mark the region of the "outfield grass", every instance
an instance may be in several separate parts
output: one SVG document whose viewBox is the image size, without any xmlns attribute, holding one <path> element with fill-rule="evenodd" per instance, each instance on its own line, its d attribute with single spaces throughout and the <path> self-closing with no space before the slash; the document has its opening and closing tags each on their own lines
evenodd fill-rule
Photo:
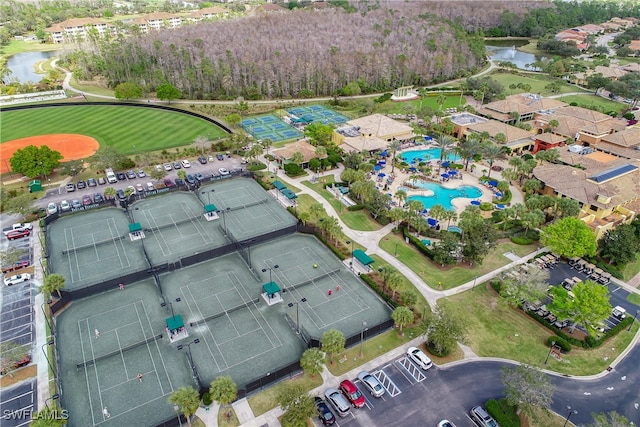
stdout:
<svg viewBox="0 0 640 427">
<path fill-rule="evenodd" d="M 467 319 L 468 329 L 467 338 L 468 344 L 477 355 L 484 357 L 498 357 L 514 360 L 541 368 L 543 367 L 560 373 L 574 375 L 591 375 L 604 371 L 609 365 L 631 342 L 638 328 L 637 322 L 630 332 L 623 331 L 596 349 L 587 350 L 574 347 L 571 352 L 564 355 L 561 362 L 551 357 L 545 367 L 544 362 L 550 348 L 546 344 L 547 337 L 554 336 L 552 331 L 544 327 L 518 309 L 508 307 L 488 284 L 483 284 L 469 291 L 442 299 L 438 302 Z"/>
<path fill-rule="evenodd" d="M 432 289 L 438 289 L 437 284 L 441 281 L 443 290 L 454 288 L 512 262 L 503 253 L 512 252 L 521 257 L 536 250 L 536 245 L 517 245 L 509 241 L 502 242 L 486 256 L 481 265 L 474 265 L 471 269 L 468 265 L 441 268 L 430 260 L 411 245 L 405 243 L 400 234 L 391 233 L 380 240 L 380 247 L 390 254 L 394 254 L 397 242 L 398 259 L 423 279 Z"/>
<path fill-rule="evenodd" d="M 530 93 L 534 93 L 546 96 L 553 95 L 548 89 L 544 88 L 554 80 L 547 75 L 531 75 L 504 73 L 493 72 L 490 77 L 499 82 L 504 86 L 505 92 L 508 95 L 526 92 L 519 88 L 513 90 L 509 89 L 509 85 L 521 83 L 522 84 L 529 84 L 531 87 Z M 583 92 L 587 93 L 587 92 L 575 86 L 569 85 L 565 83 L 561 83 L 560 89 L 560 93 Z M 565 102 L 571 102 L 561 99 Z"/>
<path fill-rule="evenodd" d="M 640 253 L 636 253 L 636 256 L 634 261 L 628 263 L 623 270 L 623 281 L 627 282 L 640 272 Z"/>
<path fill-rule="evenodd" d="M 592 107 L 598 107 L 603 108 L 607 111 L 614 111 L 619 112 L 625 108 L 625 104 L 619 103 L 599 96 L 588 94 L 583 95 L 569 95 L 561 97 L 560 100 L 564 102 L 569 103 L 575 102 L 580 106 L 587 108 Z"/>
<path fill-rule="evenodd" d="M 197 136 L 208 136 L 213 140 L 227 135 L 222 129 L 201 119 L 179 113 L 144 108 L 104 105 L 106 106 L 80 106 L 53 108 L 42 108 L 30 110 L 8 111 L 2 112 L 2 125 L 3 129 L 0 142 L 31 136 L 58 133 L 80 134 L 93 137 L 102 145 L 114 146 L 122 154 L 130 154 L 148 152 L 191 144 Z"/>
</svg>

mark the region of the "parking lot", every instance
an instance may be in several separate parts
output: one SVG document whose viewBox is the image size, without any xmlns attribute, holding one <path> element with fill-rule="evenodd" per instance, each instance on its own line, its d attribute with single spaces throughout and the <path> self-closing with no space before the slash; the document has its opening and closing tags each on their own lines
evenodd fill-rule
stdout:
<svg viewBox="0 0 640 427">
<path fill-rule="evenodd" d="M 32 412 L 36 412 L 36 379 L 31 380 L 2 391 L 2 400 L 1 404 L 2 410 L 1 423 L 3 427 L 15 427 L 26 426 L 30 424 Z"/>
</svg>

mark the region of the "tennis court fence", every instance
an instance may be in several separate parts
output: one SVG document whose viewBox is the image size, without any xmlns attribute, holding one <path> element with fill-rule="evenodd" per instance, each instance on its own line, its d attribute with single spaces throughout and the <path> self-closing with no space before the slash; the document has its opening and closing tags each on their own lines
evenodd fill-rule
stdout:
<svg viewBox="0 0 640 427">
<path fill-rule="evenodd" d="M 117 236 L 111 237 L 106 239 L 92 242 L 87 244 L 65 249 L 62 250 L 62 254 L 67 255 L 70 253 L 83 250 L 93 248 L 105 244 L 110 243 L 114 243 L 124 239 L 129 236 Z"/>
<path fill-rule="evenodd" d="M 139 347 L 156 341 L 162 338 L 163 334 L 159 334 L 151 337 L 139 342 L 123 347 L 118 350 L 113 351 L 101 356 L 96 357 L 90 360 L 79 363 L 76 366 L 77 369 L 81 369 L 92 365 L 99 361 L 112 357 Z"/>
<path fill-rule="evenodd" d="M 202 324 L 210 320 L 225 316 L 236 311 L 240 310 L 244 308 L 249 308 L 253 305 L 257 304 L 259 302 L 259 298 L 256 298 L 233 307 L 227 310 L 217 313 L 208 316 L 202 319 L 190 323 L 191 328 L 196 325 Z"/>
<path fill-rule="evenodd" d="M 201 217 L 201 215 L 200 215 L 193 217 L 189 217 L 175 221 L 165 224 L 161 224 L 154 227 L 146 228 L 143 230 L 146 232 L 154 232 L 168 227 L 181 225 L 187 223 L 194 221 L 199 221 Z"/>
<path fill-rule="evenodd" d="M 339 269 L 335 269 L 328 272 L 315 277 L 296 284 L 288 287 L 286 287 L 286 290 L 296 289 L 309 284 L 313 283 L 322 279 L 330 276 L 340 271 Z"/>
</svg>

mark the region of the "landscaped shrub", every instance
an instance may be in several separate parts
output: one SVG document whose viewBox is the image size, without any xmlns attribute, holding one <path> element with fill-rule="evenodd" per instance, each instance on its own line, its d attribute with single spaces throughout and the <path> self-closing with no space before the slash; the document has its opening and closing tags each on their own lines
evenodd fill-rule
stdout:
<svg viewBox="0 0 640 427">
<path fill-rule="evenodd" d="M 563 352 L 566 353 L 570 352 L 573 346 L 561 337 L 559 336 L 550 336 L 547 340 L 547 345 L 550 347 L 555 343 L 554 345 L 560 347 Z"/>
<path fill-rule="evenodd" d="M 428 248 L 417 238 L 409 233 L 407 228 L 403 226 L 402 228 L 404 237 L 409 239 L 409 241 L 413 246 L 430 259 L 433 260 L 433 252 Z"/>
<path fill-rule="evenodd" d="M 208 406 L 211 405 L 212 401 L 211 397 L 209 392 L 204 392 L 202 398 L 202 402 L 204 406 Z"/>
<path fill-rule="evenodd" d="M 512 236 L 511 239 L 512 242 L 519 245 L 529 245 L 533 243 L 533 240 L 529 239 L 525 237 Z"/>
<path fill-rule="evenodd" d="M 504 212 L 502 211 L 495 211 L 491 213 L 492 217 L 492 220 L 494 223 L 498 223 L 503 221 L 504 219 Z"/>
<path fill-rule="evenodd" d="M 440 357 L 444 357 L 448 356 L 451 352 L 451 349 L 447 348 L 440 352 L 436 350 L 435 346 L 429 341 L 426 342 L 426 347 L 429 352 L 434 355 Z"/>
<path fill-rule="evenodd" d="M 347 210 L 350 211 L 357 211 L 361 210 L 365 208 L 365 206 L 360 204 L 356 204 L 358 205 L 353 205 L 348 207 Z"/>
<path fill-rule="evenodd" d="M 247 168 L 248 171 L 253 171 L 253 172 L 266 169 L 267 167 L 264 163 L 260 162 L 256 162 L 249 165 Z"/>
<path fill-rule="evenodd" d="M 299 165 L 292 163 L 288 163 L 284 165 L 284 169 L 287 175 L 290 176 L 296 176 L 301 175 L 305 172 L 304 171 Z"/>
<path fill-rule="evenodd" d="M 491 399 L 486 402 L 485 407 L 487 411 L 497 422 L 502 427 L 521 427 L 521 421 L 516 412 L 516 407 L 508 404 L 505 398 L 498 401 Z"/>
<path fill-rule="evenodd" d="M 375 281 L 371 278 L 369 274 L 361 274 L 359 277 L 366 283 L 386 302 L 392 307 L 395 308 L 397 307 L 397 303 L 379 287 Z"/>
<path fill-rule="evenodd" d="M 493 210 L 494 207 L 492 203 L 486 202 L 482 202 L 479 207 L 481 211 L 489 211 Z"/>
</svg>

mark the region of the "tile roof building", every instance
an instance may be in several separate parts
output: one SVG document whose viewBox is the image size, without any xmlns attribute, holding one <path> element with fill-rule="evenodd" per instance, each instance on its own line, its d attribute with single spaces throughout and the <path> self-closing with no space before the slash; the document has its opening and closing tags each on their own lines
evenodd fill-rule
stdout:
<svg viewBox="0 0 640 427">
<path fill-rule="evenodd" d="M 385 149 L 393 140 L 404 141 L 412 140 L 414 137 L 413 128 L 406 124 L 397 121 L 382 114 L 375 114 L 352 120 L 334 130 L 332 137 L 332 141 L 346 152 L 356 152 L 365 151 L 372 152 Z"/>
<path fill-rule="evenodd" d="M 181 16 L 165 12 L 154 12 L 156 13 L 146 14 L 133 20 L 132 24 L 138 26 L 142 33 L 147 33 L 151 30 L 158 30 L 164 28 L 173 28 L 180 27 L 183 23 L 183 19 Z"/>
<path fill-rule="evenodd" d="M 102 37 L 108 33 L 115 33 L 115 27 L 96 18 L 71 18 L 45 29 L 53 43 L 63 43 L 67 42 L 71 43 L 86 39 L 92 30 L 95 31 L 98 36 Z"/>
<path fill-rule="evenodd" d="M 307 163 L 314 158 L 325 158 L 327 155 L 320 156 L 316 154 L 316 147 L 311 144 L 304 139 L 302 139 L 287 145 L 281 148 L 270 150 L 279 163 L 282 164 L 289 162 L 296 152 L 300 152 L 303 156 L 303 165 Z"/>
<path fill-rule="evenodd" d="M 555 109 L 569 105 L 557 99 L 549 98 L 545 98 L 536 94 L 525 93 L 508 96 L 503 100 L 494 101 L 483 105 L 476 111 L 479 115 L 501 121 L 508 124 L 514 124 L 519 121 L 528 121 L 533 119 L 536 112 L 543 110 Z M 519 116 L 511 115 L 517 112 Z"/>
</svg>

